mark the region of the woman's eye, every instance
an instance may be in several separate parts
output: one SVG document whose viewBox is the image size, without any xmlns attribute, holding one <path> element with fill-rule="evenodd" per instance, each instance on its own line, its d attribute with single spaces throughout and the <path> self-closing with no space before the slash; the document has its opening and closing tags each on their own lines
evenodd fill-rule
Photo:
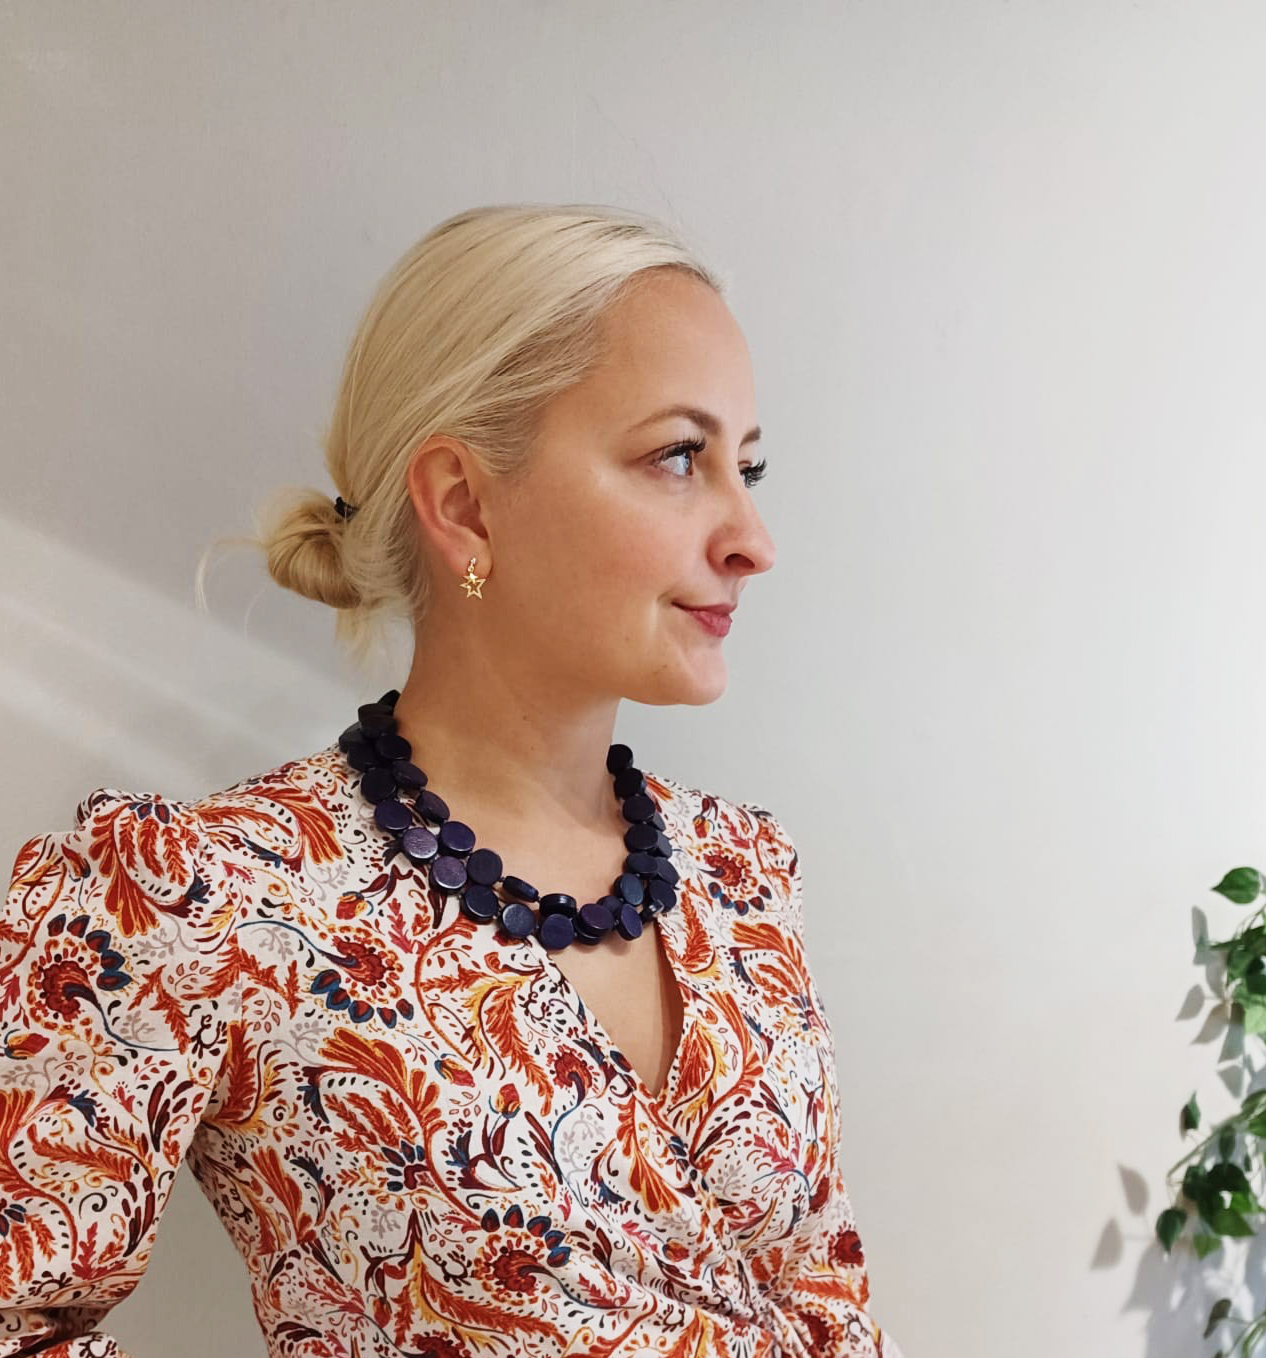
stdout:
<svg viewBox="0 0 1266 1358">
<path fill-rule="evenodd" d="M 749 488 L 761 480 L 766 473 L 767 467 L 766 459 L 762 460 L 750 466 L 742 472 Z"/>
<path fill-rule="evenodd" d="M 667 449 L 656 459 L 661 464 L 674 459 L 682 458 L 687 459 L 692 472 L 694 458 L 702 452 L 705 445 L 703 440 L 696 439 L 682 442 Z M 765 475 L 767 464 L 764 459 L 742 470 L 745 483 L 749 488 L 755 485 Z"/>
<path fill-rule="evenodd" d="M 688 464 L 693 469 L 693 460 L 702 450 L 704 445 L 701 440 L 693 440 L 674 445 L 662 453 L 657 460 L 661 464 L 679 458 L 689 459 Z"/>
</svg>

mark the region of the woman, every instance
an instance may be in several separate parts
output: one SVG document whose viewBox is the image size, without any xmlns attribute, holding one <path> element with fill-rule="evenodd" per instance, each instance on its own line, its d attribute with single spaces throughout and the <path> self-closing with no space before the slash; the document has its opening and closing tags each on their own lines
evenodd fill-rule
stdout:
<svg viewBox="0 0 1266 1358">
<path fill-rule="evenodd" d="M 769 811 L 642 770 L 612 735 L 619 702 L 707 704 L 724 691 L 723 634 L 747 581 L 775 560 L 751 490 L 762 474 L 748 351 L 714 276 L 652 220 L 603 208 L 526 206 L 469 210 L 437 226 L 387 276 L 352 342 L 326 449 L 338 495 L 292 493 L 256 538 L 278 583 L 337 608 L 339 636 L 363 659 L 379 620 L 405 618 L 416 638 L 409 676 L 321 750 L 191 802 L 100 787 L 79 802 L 74 829 L 29 838 L 15 860 L 0 953 L 0 1354 L 115 1354 L 99 1322 L 141 1277 L 178 1167 L 185 1157 L 243 1256 L 270 1356 L 516 1354 L 901 1355 L 867 1313 L 868 1276 L 838 1158 L 841 1111 L 830 1028 L 804 954 L 800 865 L 792 838 Z"/>
</svg>

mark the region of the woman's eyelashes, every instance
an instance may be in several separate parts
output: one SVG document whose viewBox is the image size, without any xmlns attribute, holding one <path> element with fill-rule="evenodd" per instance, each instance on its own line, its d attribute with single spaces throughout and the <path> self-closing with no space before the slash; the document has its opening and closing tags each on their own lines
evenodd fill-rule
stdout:
<svg viewBox="0 0 1266 1358">
<path fill-rule="evenodd" d="M 697 438 L 678 442 L 662 452 L 656 459 L 657 463 L 663 463 L 674 458 L 688 458 L 692 473 L 694 458 L 704 451 L 706 444 L 704 439 Z M 767 467 L 766 459 L 750 465 L 741 472 L 749 489 L 764 477 Z"/>
</svg>

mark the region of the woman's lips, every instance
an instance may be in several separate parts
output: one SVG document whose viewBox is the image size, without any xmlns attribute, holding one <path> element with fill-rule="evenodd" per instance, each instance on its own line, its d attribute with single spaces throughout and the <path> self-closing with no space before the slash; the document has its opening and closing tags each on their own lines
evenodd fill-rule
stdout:
<svg viewBox="0 0 1266 1358">
<path fill-rule="evenodd" d="M 724 637 L 731 628 L 731 618 L 728 612 L 714 610 L 693 608 L 683 605 L 675 605 L 696 619 L 710 634 Z"/>
</svg>

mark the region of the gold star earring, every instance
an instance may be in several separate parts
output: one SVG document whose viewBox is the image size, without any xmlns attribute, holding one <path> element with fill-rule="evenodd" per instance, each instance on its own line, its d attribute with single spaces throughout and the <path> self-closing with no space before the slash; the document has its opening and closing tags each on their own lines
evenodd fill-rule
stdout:
<svg viewBox="0 0 1266 1358">
<path fill-rule="evenodd" d="M 474 568 L 477 558 L 472 556 L 468 564 L 466 575 L 458 582 L 466 588 L 466 597 L 477 597 L 482 599 L 481 588 L 487 577 L 480 577 L 475 574 Z"/>
</svg>

